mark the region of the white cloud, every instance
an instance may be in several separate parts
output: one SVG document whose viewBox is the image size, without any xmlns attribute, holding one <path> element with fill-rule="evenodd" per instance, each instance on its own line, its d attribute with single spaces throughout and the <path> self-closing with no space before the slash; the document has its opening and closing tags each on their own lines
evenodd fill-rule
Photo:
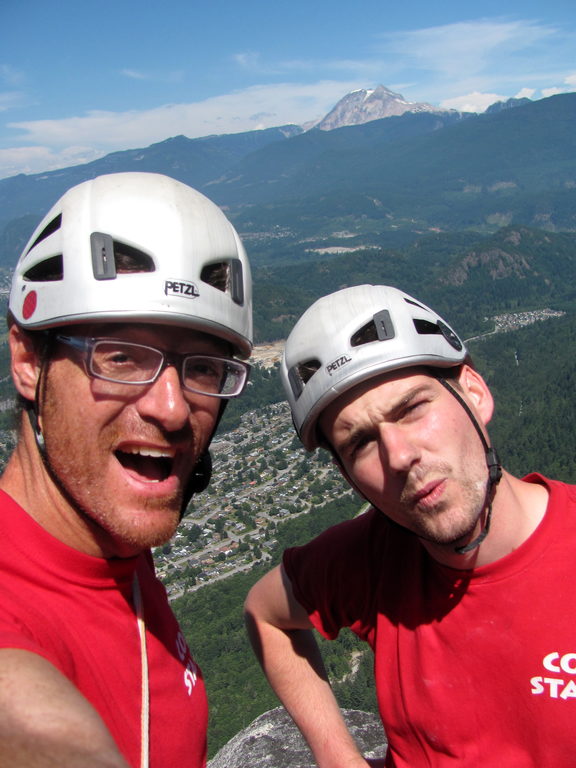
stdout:
<svg viewBox="0 0 576 768">
<path fill-rule="evenodd" d="M 558 85 L 541 88 L 541 93 L 543 97 L 548 97 L 560 94 L 572 92 L 576 89 L 576 73 L 565 76 L 562 79 L 562 85 Z"/>
<path fill-rule="evenodd" d="M 181 82 L 184 76 L 183 70 L 178 70 L 167 72 L 159 72 L 155 71 L 149 72 L 145 72 L 138 70 L 129 68 L 125 68 L 119 71 L 121 75 L 132 80 L 165 83 L 170 83 Z"/>
<path fill-rule="evenodd" d="M 272 85 L 257 85 L 247 89 L 189 104 L 172 104 L 145 111 L 108 112 L 94 111 L 81 116 L 55 120 L 42 120 L 11 123 L 9 127 L 21 132 L 20 142 L 28 146 L 0 150 L 0 178 L 19 172 L 32 173 L 85 162 L 112 151 L 149 146 L 153 143 L 180 134 L 193 138 L 214 134 L 233 133 L 266 128 L 291 123 L 300 124 L 320 118 L 329 111 L 340 98 L 350 91 L 363 86 L 362 82 L 324 81 L 312 84 L 284 83 Z"/>
<path fill-rule="evenodd" d="M 497 52 L 508 54 L 528 49 L 536 43 L 554 34 L 554 28 L 529 21 L 510 21 L 503 19 L 482 19 L 475 21 L 454 23 L 447 25 L 414 30 L 384 36 L 384 41 L 387 52 L 392 52 L 399 56 L 406 66 L 409 63 L 430 73 L 437 72 L 445 76 L 455 77 L 459 80 L 492 68 Z"/>
<path fill-rule="evenodd" d="M 19 89 L 25 79 L 22 73 L 5 64 L 0 64 L 0 82 L 7 86 L 7 90 L 0 90 L 0 112 L 6 111 L 20 106 L 26 102 L 27 98 L 26 94 Z"/>
<path fill-rule="evenodd" d="M 30 174 L 89 162 L 102 156 L 103 152 L 95 152 L 93 148 L 84 146 L 68 147 L 58 153 L 45 146 L 26 146 L 9 149 L 0 149 L 0 178 L 11 176 L 21 173 Z"/>
<path fill-rule="evenodd" d="M 534 88 L 530 88 L 524 87 L 515 94 L 515 98 L 527 98 L 532 99 L 536 91 Z"/>
<path fill-rule="evenodd" d="M 252 51 L 242 52 L 234 54 L 232 58 L 238 65 L 242 68 L 250 69 L 259 68 L 260 62 L 260 54 Z"/>
<path fill-rule="evenodd" d="M 254 121 L 262 122 L 263 116 L 267 127 L 313 119 L 322 116 L 347 92 L 363 85 L 357 82 L 321 82 L 309 85 L 287 83 L 253 86 L 247 89 L 189 104 L 172 104 L 145 111 L 110 112 L 92 111 L 83 116 L 54 120 L 43 120 L 12 123 L 10 128 L 22 131 L 25 140 L 35 144 L 47 144 L 53 147 L 64 147 L 75 144 L 80 140 L 101 148 L 110 147 L 118 148 L 135 147 L 182 133 L 190 137 L 204 136 L 215 130 L 236 132 L 254 129 Z"/>
<path fill-rule="evenodd" d="M 9 65 L 4 64 L 0 64 L 0 81 L 11 87 L 20 87 L 25 80 L 24 74 L 20 71 L 15 69 Z"/>
<path fill-rule="evenodd" d="M 129 69 L 122 69 L 121 72 L 122 75 L 130 79 L 140 80 L 144 80 L 148 79 L 148 76 L 141 72 L 135 70 Z"/>
<path fill-rule="evenodd" d="M 25 102 L 27 97 L 24 93 L 17 91 L 9 91 L 7 92 L 0 92 L 0 113 L 20 106 Z"/>
<path fill-rule="evenodd" d="M 504 101 L 508 97 L 494 93 L 489 93 L 473 92 L 465 95 L 445 100 L 441 102 L 441 106 L 447 108 L 455 109 L 462 112 L 474 112 L 479 113 L 483 112 L 492 104 L 499 101 Z"/>
</svg>

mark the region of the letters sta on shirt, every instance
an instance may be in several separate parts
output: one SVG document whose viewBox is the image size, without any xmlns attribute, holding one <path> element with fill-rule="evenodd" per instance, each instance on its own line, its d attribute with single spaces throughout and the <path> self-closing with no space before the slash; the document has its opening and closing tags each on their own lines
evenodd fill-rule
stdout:
<svg viewBox="0 0 576 768">
<path fill-rule="evenodd" d="M 563 699 L 576 698 L 576 681 L 574 678 L 566 680 L 565 676 L 535 676 L 530 679 L 532 688 L 530 693 L 537 695 L 548 693 L 549 697 L 555 699 Z M 576 653 L 573 652 L 562 655 L 557 652 L 551 652 L 544 657 L 542 661 L 544 669 L 551 673 L 558 675 L 569 675 L 576 676 Z"/>
</svg>

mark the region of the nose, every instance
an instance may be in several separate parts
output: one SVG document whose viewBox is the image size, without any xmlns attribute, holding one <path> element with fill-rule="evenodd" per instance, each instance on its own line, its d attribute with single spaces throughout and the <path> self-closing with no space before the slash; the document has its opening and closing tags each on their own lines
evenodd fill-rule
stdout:
<svg viewBox="0 0 576 768">
<path fill-rule="evenodd" d="M 413 465 L 419 461 L 421 456 L 421 451 L 408 431 L 401 426 L 393 424 L 381 425 L 379 432 L 379 447 L 382 463 L 395 473 L 405 473 L 409 471 Z"/>
<path fill-rule="evenodd" d="M 168 431 L 177 431 L 185 426 L 190 416 L 190 406 L 184 395 L 180 382 L 178 370 L 172 366 L 167 366 L 150 386 L 146 387 L 137 401 L 138 411 L 143 418 L 155 421 Z"/>
</svg>

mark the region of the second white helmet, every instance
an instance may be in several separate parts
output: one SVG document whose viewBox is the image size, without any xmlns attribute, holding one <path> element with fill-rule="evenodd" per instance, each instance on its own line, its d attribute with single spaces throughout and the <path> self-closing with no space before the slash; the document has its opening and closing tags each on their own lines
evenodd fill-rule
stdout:
<svg viewBox="0 0 576 768">
<path fill-rule="evenodd" d="M 394 287 L 361 285 L 340 290 L 316 301 L 301 317 L 287 339 L 281 366 L 281 378 L 292 413 L 295 428 L 304 446 L 310 450 L 318 446 L 317 422 L 323 410 L 340 395 L 360 383 L 381 373 L 421 365 L 445 368 L 461 365 L 467 359 L 467 350 L 455 332 L 429 307 Z"/>
</svg>

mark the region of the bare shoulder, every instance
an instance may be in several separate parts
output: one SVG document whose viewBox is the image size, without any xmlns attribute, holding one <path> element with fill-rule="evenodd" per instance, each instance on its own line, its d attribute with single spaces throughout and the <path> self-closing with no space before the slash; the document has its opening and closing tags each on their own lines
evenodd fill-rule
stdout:
<svg viewBox="0 0 576 768">
<path fill-rule="evenodd" d="M 113 740 L 97 712 L 68 679 L 45 659 L 33 653 L 17 649 L 0 649 L 0 766 L 35 768 L 64 768 L 81 765 L 87 768 L 128 768 Z"/>
<path fill-rule="evenodd" d="M 250 591 L 246 600 L 245 609 L 247 614 L 257 619 L 261 619 L 280 628 L 287 629 L 310 629 L 312 625 L 304 608 L 295 598 L 290 581 L 281 565 L 271 570 L 254 585 Z"/>
</svg>

